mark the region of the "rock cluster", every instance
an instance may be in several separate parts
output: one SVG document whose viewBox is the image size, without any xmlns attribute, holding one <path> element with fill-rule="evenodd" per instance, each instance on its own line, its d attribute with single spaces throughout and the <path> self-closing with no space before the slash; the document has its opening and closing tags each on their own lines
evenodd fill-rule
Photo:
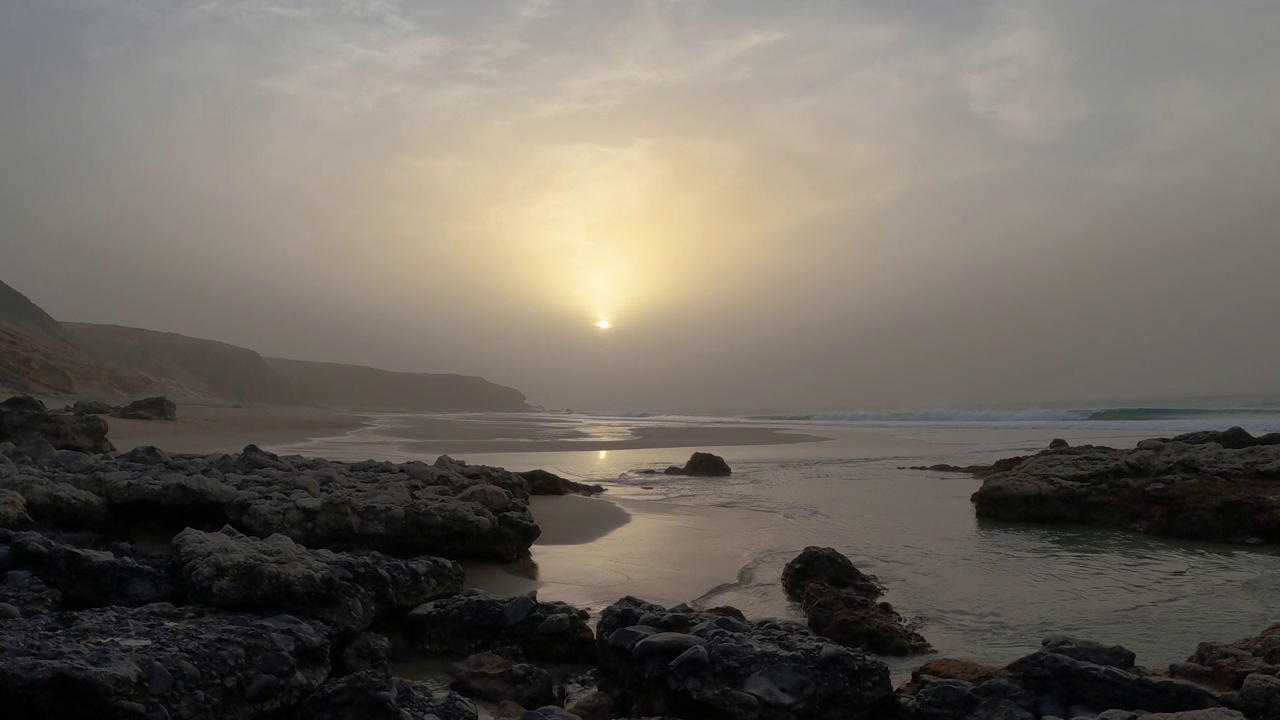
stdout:
<svg viewBox="0 0 1280 720">
<path fill-rule="evenodd" d="M 1280 543 L 1280 433 L 1255 438 L 1239 427 L 1221 432 L 1205 432 L 1141 441 L 1133 450 L 1090 446 L 1051 448 L 998 471 L 987 473 L 983 485 L 973 497 L 978 516 L 1003 520 L 1100 525 L 1130 529 L 1146 533 L 1194 539 L 1240 543 Z"/>
<path fill-rule="evenodd" d="M 50 447 L 54 450 L 68 450 L 86 453 L 104 453 L 115 449 L 107 439 L 108 426 L 105 421 L 96 416 L 59 413 L 51 413 L 41 401 L 28 396 L 16 396 L 0 403 L 0 444 L 9 443 L 19 448 L 35 443 Z M 21 452 L 22 456 L 33 454 L 28 452 Z"/>
<path fill-rule="evenodd" d="M 142 523 L 175 533 L 189 527 L 214 532 L 228 524 L 244 533 L 264 538 L 277 533 L 309 548 L 342 551 L 377 551 L 399 557 L 430 556 L 510 561 L 525 553 L 540 532 L 528 511 L 528 484 L 521 476 L 496 468 L 470 466 L 443 458 L 434 465 L 417 462 L 398 464 L 371 461 L 349 464 L 297 457 L 280 457 L 251 445 L 238 455 L 172 455 L 155 448 L 138 448 L 128 452 L 93 455 L 64 451 L 42 459 L 16 458 L 12 468 L 0 469 L 0 491 L 11 490 L 22 497 L 21 504 L 9 494 L 0 499 L 0 523 L 11 526 L 40 521 L 65 529 L 120 534 Z"/>
<path fill-rule="evenodd" d="M 846 646 L 886 655 L 901 656 L 929 652 L 931 648 L 925 639 L 910 627 L 889 603 L 877 601 L 884 592 L 874 578 L 861 573 L 847 558 L 831 548 L 809 547 L 784 567 L 782 582 L 788 597 L 799 602 L 807 617 L 809 628 L 817 634 Z"/>
<path fill-rule="evenodd" d="M 1041 649 L 999 669 L 955 661 L 945 665 L 930 663 L 913 675 L 913 683 L 898 694 L 901 720 L 1060 720 L 1067 718 L 1098 720 L 1244 720 L 1273 720 L 1280 712 L 1280 680 L 1266 669 L 1239 677 L 1234 690 L 1219 689 L 1157 674 L 1135 665 L 1135 655 L 1126 649 L 1067 637 L 1046 638 Z M 1234 647 L 1257 648 L 1266 644 L 1264 636 L 1239 642 Z M 1220 644 L 1205 644 L 1197 656 L 1213 645 L 1212 655 L 1222 655 Z M 936 676 L 928 671 L 941 670 Z"/>
<path fill-rule="evenodd" d="M 599 669 L 602 686 L 624 710 L 636 715 L 669 715 L 688 718 L 721 718 L 771 720 L 810 718 L 814 720 L 880 718 L 893 703 L 887 666 L 870 656 L 822 640 L 796 624 L 772 622 L 747 623 L 728 616 L 694 612 L 686 608 L 669 609 L 634 598 L 626 598 L 604 610 L 598 627 Z"/>
<path fill-rule="evenodd" d="M 540 603 L 534 595 L 500 598 L 478 590 L 469 590 L 461 594 L 427 603 L 413 610 L 403 619 L 403 633 L 411 646 L 423 653 L 461 658 L 478 653 L 495 653 L 514 660 L 542 660 L 591 663 L 595 658 L 595 637 L 586 622 L 587 613 L 564 603 Z"/>
</svg>

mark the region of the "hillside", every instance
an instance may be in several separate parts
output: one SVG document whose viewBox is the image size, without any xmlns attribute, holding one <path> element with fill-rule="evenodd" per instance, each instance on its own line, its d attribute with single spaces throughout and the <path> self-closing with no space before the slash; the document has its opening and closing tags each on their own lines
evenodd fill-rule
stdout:
<svg viewBox="0 0 1280 720">
<path fill-rule="evenodd" d="M 21 293 L 0 281 L 0 321 L 10 326 L 11 330 L 22 334 L 37 343 L 44 345 L 71 344 L 71 340 L 59 323 Z"/>
<path fill-rule="evenodd" d="M 392 372 L 359 366 L 270 358 L 266 358 L 267 363 L 296 387 L 321 404 L 338 407 L 435 412 L 517 412 L 529 409 L 524 396 L 515 389 L 495 384 L 478 377 L 447 374 L 424 374 Z"/>
<path fill-rule="evenodd" d="M 311 399 L 279 375 L 255 351 L 219 342 L 187 337 L 183 335 L 110 325 L 62 323 L 63 327 L 74 341 L 110 362 L 183 385 L 199 396 L 231 401 L 286 405 L 312 404 Z"/>
</svg>

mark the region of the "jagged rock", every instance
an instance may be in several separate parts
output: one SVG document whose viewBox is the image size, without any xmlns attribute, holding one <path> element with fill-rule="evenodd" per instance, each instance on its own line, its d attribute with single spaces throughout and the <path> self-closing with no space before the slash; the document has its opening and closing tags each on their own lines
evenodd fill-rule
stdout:
<svg viewBox="0 0 1280 720">
<path fill-rule="evenodd" d="M 8 529 L 13 530 L 22 529 L 30 525 L 31 519 L 27 511 L 25 498 L 16 491 L 8 489 L 0 489 L 0 529 Z"/>
<path fill-rule="evenodd" d="M 455 678 L 449 688 L 467 697 L 493 702 L 512 701 L 526 707 L 537 707 L 555 704 L 557 700 L 552 679 L 548 671 L 526 664 L 517 664 L 510 660 L 490 653 L 480 653 L 469 657 L 455 664 L 451 672 Z"/>
<path fill-rule="evenodd" d="M 97 401 L 78 400 L 74 404 L 66 406 L 64 410 L 73 414 L 80 415 L 110 415 L 116 408 L 108 403 Z"/>
<path fill-rule="evenodd" d="M 135 555 L 129 545 L 119 544 L 108 550 L 77 547 L 59 542 L 38 533 L 0 531 L 0 546 L 7 546 L 7 565 L 13 568 L 29 570 L 44 583 L 60 592 L 64 606 L 70 608 L 89 608 L 113 606 L 137 607 L 171 600 L 174 596 L 167 559 Z"/>
<path fill-rule="evenodd" d="M 0 441 L 7 441 L 19 445 L 34 440 L 44 439 L 56 449 L 75 450 L 88 453 L 100 453 L 114 451 L 113 447 L 106 437 L 108 429 L 107 423 L 101 417 L 50 413 L 43 402 L 29 396 L 16 396 L 0 403 Z"/>
<path fill-rule="evenodd" d="M 1253 674 L 1280 675 L 1280 623 L 1276 623 L 1264 630 L 1257 636 L 1245 638 L 1232 643 L 1216 642 L 1202 642 L 1187 662 L 1173 665 L 1170 669 L 1172 675 L 1198 681 L 1206 681 L 1232 688 L 1240 688 L 1247 677 Z"/>
<path fill-rule="evenodd" d="M 1221 433 L 1198 433 L 1169 440 L 1150 440 L 1128 450 L 1091 446 L 1048 449 L 1006 470 L 987 475 L 974 500 L 978 516 L 1004 520 L 1097 525 L 1125 528 L 1151 534 L 1240 543 L 1280 542 L 1280 496 L 1273 491 L 1280 472 L 1280 439 L 1254 438 L 1238 427 Z"/>
<path fill-rule="evenodd" d="M 27 617 L 57 610 L 62 605 L 62 594 L 57 590 L 48 587 L 30 571 L 20 570 L 10 570 L 0 575 L 0 602 L 13 607 L 17 612 L 19 617 Z"/>
<path fill-rule="evenodd" d="M 584 621 L 585 613 L 571 606 L 561 603 L 540 602 L 532 595 L 499 598 L 479 590 L 469 590 L 462 594 L 429 602 L 411 611 L 403 620 L 403 632 L 410 644 L 419 651 L 456 658 L 463 658 L 477 653 L 490 652 L 515 660 L 592 661 L 595 655 L 594 635 Z"/>
<path fill-rule="evenodd" d="M 883 593 L 875 578 L 864 574 L 857 569 L 848 558 L 832 548 L 809 546 L 785 566 L 782 576 L 782 584 L 789 598 L 799 601 L 804 598 L 810 586 L 815 584 L 835 589 L 851 589 L 870 599 L 877 598 Z"/>
<path fill-rule="evenodd" d="M 624 711 L 634 714 L 669 714 L 682 717 L 771 720 L 807 718 L 817 720 L 880 718 L 892 710 L 893 702 L 887 667 L 869 656 L 821 640 L 796 624 L 771 622 L 748 624 L 727 616 L 688 612 L 674 612 L 629 596 L 604 610 L 598 627 L 599 667 L 602 688 L 610 694 Z"/>
<path fill-rule="evenodd" d="M 289 612 L 301 617 L 318 619 L 341 631 L 361 630 L 391 612 L 415 607 L 432 599 L 460 592 L 464 578 L 462 567 L 452 561 L 427 556 L 405 561 L 377 553 L 354 555 L 323 550 L 310 550 L 279 534 L 263 540 L 226 528 L 214 534 L 188 528 L 173 540 L 174 567 L 190 600 L 200 604 L 229 609 L 260 611 L 269 610 Z"/>
<path fill-rule="evenodd" d="M 285 615 L 269 618 L 221 614 L 160 604 L 136 609 L 114 608 L 49 614 L 0 622 L 0 697 L 5 698 L 4 717 L 16 720 L 37 720 L 45 718 L 170 718 L 174 720 L 248 720 L 298 703 L 324 680 L 329 672 L 327 630 Z"/>
<path fill-rule="evenodd" d="M 683 468 L 673 466 L 666 470 L 664 474 L 709 477 L 723 477 L 730 476 L 732 471 L 727 462 L 721 457 L 710 453 L 700 452 L 694 452 Z"/>
<path fill-rule="evenodd" d="M 298 707 L 295 716 L 309 720 L 476 720 L 478 713 L 473 703 L 453 692 L 437 696 L 425 683 L 390 677 L 385 671 L 372 670 L 353 674 L 326 683 L 314 694 L 305 699 Z"/>
<path fill-rule="evenodd" d="M 153 397 L 132 402 L 125 406 L 114 410 L 111 415 L 120 419 L 159 421 L 175 421 L 177 417 L 177 405 L 165 397 Z"/>
<path fill-rule="evenodd" d="M 591 485 L 574 482 L 544 470 L 539 469 L 520 473 L 518 474 L 527 481 L 530 495 L 565 495 L 569 494 L 592 495 L 603 493 L 605 489 L 602 485 Z"/>
<path fill-rule="evenodd" d="M 925 639 L 907 625 L 888 603 L 875 601 L 883 593 L 874 578 L 859 572 L 847 558 L 831 548 L 809 547 L 784 567 L 782 583 L 789 596 L 800 600 L 811 631 L 849 647 L 890 655 L 907 655 L 928 652 L 931 648 Z"/>
</svg>

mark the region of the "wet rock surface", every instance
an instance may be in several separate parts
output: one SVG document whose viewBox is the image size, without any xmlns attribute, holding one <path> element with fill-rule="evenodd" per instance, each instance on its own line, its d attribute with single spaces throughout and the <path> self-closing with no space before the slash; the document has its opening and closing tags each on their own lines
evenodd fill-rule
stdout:
<svg viewBox="0 0 1280 720">
<path fill-rule="evenodd" d="M 993 519 L 1050 523 L 1073 523 L 1124 528 L 1150 534 L 1235 543 L 1280 543 L 1280 493 L 1275 492 L 1280 482 L 1280 433 L 1255 438 L 1238 427 L 1227 431 L 1194 433 L 1169 439 L 1158 438 L 1143 441 L 1131 450 L 1096 446 L 1056 447 L 1020 461 L 1015 467 L 989 473 L 973 499 L 979 516 Z"/>
<path fill-rule="evenodd" d="M 879 718 L 893 707 L 887 667 L 870 656 L 824 641 L 797 624 L 772 622 L 746 623 L 723 615 L 674 611 L 633 598 L 626 598 L 604 610 L 598 627 L 599 667 L 602 688 L 614 698 L 622 710 L 633 715 L 669 715 L 679 717 L 784 719 L 788 718 L 842 719 Z"/>
<path fill-rule="evenodd" d="M 595 658 L 594 634 L 584 620 L 586 613 L 564 603 L 539 602 L 534 596 L 526 595 L 502 598 L 477 590 L 469 590 L 462 594 L 424 604 L 410 612 L 403 620 L 404 634 L 409 643 L 420 652 L 460 659 L 478 653 L 493 653 L 514 660 L 545 660 L 567 662 L 592 662 Z"/>
<path fill-rule="evenodd" d="M 341 631 L 361 630 L 396 610 L 407 610 L 435 598 L 455 594 L 462 589 L 464 572 L 456 562 L 426 556 L 410 559 L 393 558 L 376 552 L 359 555 L 321 550 L 310 550 L 279 534 L 264 540 L 244 535 L 227 526 L 215 534 L 187 529 L 173 540 L 174 567 L 188 598 L 194 603 L 229 609 L 288 612 L 302 617 L 318 619 Z"/>
<path fill-rule="evenodd" d="M 112 606 L 135 607 L 174 600 L 176 592 L 171 579 L 167 558 L 158 558 L 139 553 L 131 546 L 125 543 L 96 547 L 82 547 L 34 532 L 8 532 L 0 530 L 0 546 L 4 551 L 4 558 L 0 565 L 0 570 L 28 571 L 45 585 L 59 591 L 62 609 L 98 608 Z"/>
</svg>

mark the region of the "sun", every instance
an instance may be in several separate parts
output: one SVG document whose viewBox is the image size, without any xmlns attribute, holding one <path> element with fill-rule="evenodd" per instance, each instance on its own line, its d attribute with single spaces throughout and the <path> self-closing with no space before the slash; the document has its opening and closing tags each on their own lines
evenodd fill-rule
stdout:
<svg viewBox="0 0 1280 720">
<path fill-rule="evenodd" d="M 610 329 L 612 326 L 612 322 L 608 320 L 600 320 L 595 324 L 597 328 L 604 330 Z"/>
</svg>

